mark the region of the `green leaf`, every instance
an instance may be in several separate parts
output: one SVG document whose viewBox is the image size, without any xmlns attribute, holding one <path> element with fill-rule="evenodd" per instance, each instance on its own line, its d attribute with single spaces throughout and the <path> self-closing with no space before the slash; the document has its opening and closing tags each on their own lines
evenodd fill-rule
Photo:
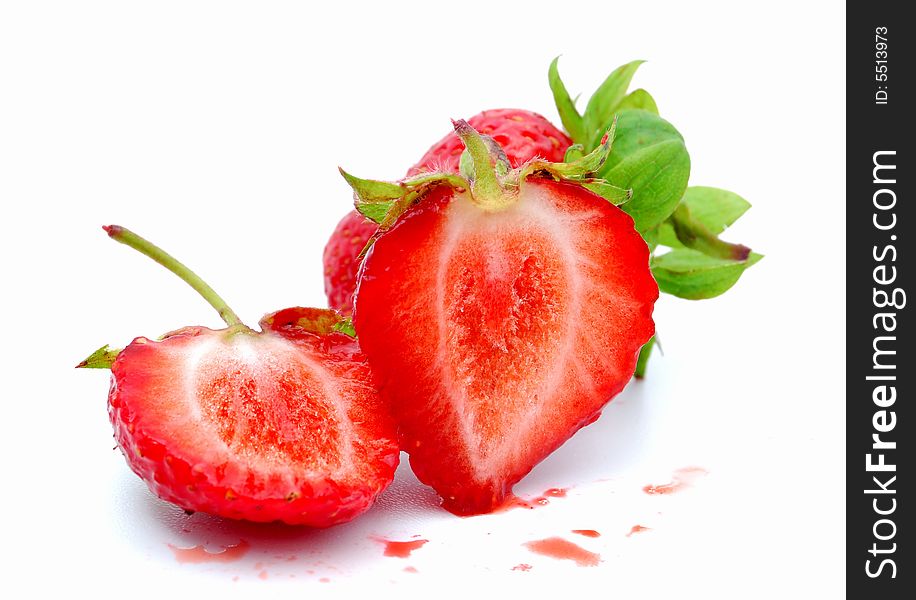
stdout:
<svg viewBox="0 0 916 600">
<path fill-rule="evenodd" d="M 750 203 L 737 194 L 723 189 L 701 186 L 691 186 L 685 191 L 684 201 L 690 209 L 692 216 L 717 235 L 731 225 L 751 207 Z"/>
<path fill-rule="evenodd" d="M 95 351 L 88 357 L 79 363 L 75 368 L 110 369 L 121 350 L 117 349 L 112 349 L 106 344 Z"/>
<path fill-rule="evenodd" d="M 711 187 L 697 186 L 692 186 L 687 189 L 681 202 L 687 205 L 693 218 L 707 228 L 712 234 L 717 235 L 721 233 L 732 224 L 750 208 L 751 204 L 735 193 L 725 190 Z M 676 236 L 673 224 L 666 222 L 661 225 L 659 233 L 661 244 L 674 248 L 682 247 Z"/>
<path fill-rule="evenodd" d="M 683 298 L 692 300 L 712 298 L 725 292 L 735 284 L 746 269 L 760 260 L 763 256 L 752 252 L 746 260 L 740 261 L 711 257 L 695 250 L 685 249 L 676 249 L 662 255 L 653 257 L 651 261 L 651 269 L 661 291 Z"/>
<path fill-rule="evenodd" d="M 582 117 L 575 107 L 575 103 L 570 97 L 568 92 L 559 75 L 557 64 L 560 57 L 556 57 L 551 63 L 548 74 L 549 83 L 562 124 L 574 142 L 584 144 L 590 143 L 586 132 Z"/>
<path fill-rule="evenodd" d="M 616 111 L 621 111 L 631 109 L 636 109 L 645 110 L 658 116 L 659 112 L 656 102 L 653 97 L 644 89 L 640 88 L 635 90 L 622 99 L 618 106 L 616 107 Z"/>
<path fill-rule="evenodd" d="M 623 210 L 633 217 L 638 231 L 642 232 L 654 227 L 666 219 L 675 209 L 685 192 L 690 171 L 690 159 L 682 137 L 670 123 L 651 113 L 643 110 L 626 110 L 619 114 L 613 150 L 602 168 L 598 171 L 597 175 L 618 187 L 633 190 L 632 200 L 623 205 Z"/>
<path fill-rule="evenodd" d="M 588 149 L 593 146 L 614 114 L 618 110 L 618 106 L 626 95 L 627 89 L 638 67 L 645 61 L 637 60 L 621 66 L 611 73 L 589 100 L 583 117 L 585 132 L 589 139 L 583 142 Z M 573 137 L 574 141 L 582 141 Z"/>
<path fill-rule="evenodd" d="M 708 228 L 693 216 L 687 203 L 682 200 L 678 205 L 673 214 L 663 223 L 658 227 L 665 232 L 667 245 L 672 248 L 681 247 L 691 248 L 713 257 L 737 260 L 744 260 L 750 255 L 750 249 L 743 245 L 726 242 L 720 239 Z M 673 233 L 673 239 L 668 239 L 668 229 Z"/>
<path fill-rule="evenodd" d="M 644 378 L 648 361 L 654 347 L 656 339 L 654 335 L 647 343 L 642 346 L 639 353 L 636 368 L 634 373 L 635 377 L 640 379 Z"/>
<path fill-rule="evenodd" d="M 650 252 L 654 252 L 659 244 L 659 232 L 658 234 L 659 228 L 655 227 L 640 233 L 646 242 L 650 250 Z"/>
</svg>

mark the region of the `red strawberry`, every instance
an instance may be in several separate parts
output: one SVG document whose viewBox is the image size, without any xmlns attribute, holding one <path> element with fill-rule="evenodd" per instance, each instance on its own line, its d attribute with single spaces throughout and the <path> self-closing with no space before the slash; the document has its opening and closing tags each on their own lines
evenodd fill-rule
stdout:
<svg viewBox="0 0 916 600">
<path fill-rule="evenodd" d="M 106 228 L 110 236 L 145 253 L 170 268 L 199 291 L 218 309 L 229 327 L 218 330 L 189 326 L 165 336 L 160 342 L 140 337 L 118 353 L 102 349 L 79 366 L 111 367 L 112 381 L 109 397 L 109 413 L 118 443 L 130 466 L 158 496 L 185 509 L 210 513 L 228 518 L 264 522 L 275 521 L 321 527 L 348 521 L 368 509 L 391 481 L 399 459 L 394 426 L 371 381 L 371 372 L 355 339 L 335 330 L 342 317 L 327 309 L 290 308 L 263 317 L 260 333 L 245 327 L 219 297 L 190 271 L 147 241 L 116 225 Z"/>
<path fill-rule="evenodd" d="M 551 162 L 561 162 L 572 140 L 540 114 L 520 109 L 495 109 L 485 111 L 471 118 L 468 123 L 478 131 L 493 138 L 503 149 L 511 166 L 515 168 L 536 157 Z M 355 211 L 351 211 L 340 221 L 325 247 L 323 259 L 325 278 L 325 290 L 330 306 L 346 314 L 352 311 L 352 297 L 356 287 L 360 253 L 378 226 Z M 458 173 L 460 157 L 465 144 L 451 132 L 430 148 L 417 164 L 410 168 L 408 176 L 436 170 Z"/>
<path fill-rule="evenodd" d="M 597 170 L 610 150 L 610 138 L 594 153 L 570 165 L 533 164 L 499 178 L 485 143 L 465 122 L 455 128 L 469 146 L 477 179 L 455 186 L 453 178 L 410 191 L 417 196 L 410 207 L 373 245 L 364 262 L 353 321 L 384 398 L 391 401 L 403 446 L 419 479 L 435 488 L 450 511 L 460 514 L 487 512 L 501 504 L 515 483 L 579 429 L 595 420 L 604 406 L 632 377 L 640 348 L 653 334 L 651 313 L 659 290 L 649 270 L 649 250 L 627 214 L 583 185 L 618 199 L 627 193 L 584 176 Z M 358 196 L 365 181 L 352 178 Z"/>
</svg>

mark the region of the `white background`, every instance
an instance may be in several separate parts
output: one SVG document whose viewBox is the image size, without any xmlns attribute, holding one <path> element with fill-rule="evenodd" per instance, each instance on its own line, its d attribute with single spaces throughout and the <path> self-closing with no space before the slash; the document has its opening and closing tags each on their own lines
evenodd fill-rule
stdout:
<svg viewBox="0 0 916 600">
<path fill-rule="evenodd" d="M 3 344 L 2 445 L 2 595 L 84 591 L 94 598 L 205 594 L 209 597 L 303 597 L 365 589 L 375 596 L 440 596 L 507 591 L 536 598 L 589 591 L 596 597 L 840 597 L 844 582 L 845 110 L 845 14 L 837 3 L 529 2 L 520 3 L 184 2 L 7 2 L 0 9 L 0 180 Z M 586 98 L 612 68 L 637 57 L 649 60 L 635 77 L 684 135 L 693 160 L 691 183 L 735 189 L 755 205 L 727 236 L 767 255 L 728 295 L 696 304 L 663 296 L 655 312 L 666 355 L 651 362 L 648 381 L 628 387 L 595 425 L 584 430 L 516 487 L 522 496 L 571 485 L 569 496 L 537 510 L 459 520 L 434 506 L 434 496 L 404 468 L 379 506 L 352 524 L 317 532 L 236 525 L 184 514 L 154 498 L 114 450 L 106 414 L 107 372 L 75 371 L 73 365 L 104 342 L 117 346 L 187 325 L 220 325 L 215 313 L 171 274 L 105 237 L 99 225 L 121 223 L 161 244 L 204 276 L 248 322 L 285 305 L 323 305 L 321 248 L 351 198 L 335 167 L 370 177 L 397 178 L 459 118 L 494 107 L 525 107 L 556 118 L 546 80 L 548 62 L 557 54 L 568 88 Z M 563 536 L 603 556 L 599 567 L 588 568 L 531 554 L 522 543 L 550 536 Z M 167 545 L 220 547 L 244 539 L 253 547 L 242 561 L 226 564 L 180 565 Z M 651 498 L 639 490 L 691 464 L 711 473 L 680 494 Z M 409 559 L 385 558 L 373 535 L 431 540 Z M 570 529 L 598 529 L 601 539 L 576 538 Z M 625 538 L 637 522 L 653 530 Z M 529 573 L 510 570 L 519 562 L 533 565 Z"/>
</svg>

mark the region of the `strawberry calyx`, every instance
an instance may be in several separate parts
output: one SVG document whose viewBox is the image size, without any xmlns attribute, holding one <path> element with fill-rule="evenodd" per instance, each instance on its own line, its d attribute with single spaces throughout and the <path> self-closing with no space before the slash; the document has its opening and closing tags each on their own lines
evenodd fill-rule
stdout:
<svg viewBox="0 0 916 600">
<path fill-rule="evenodd" d="M 447 186 L 458 192 L 467 191 L 475 204 L 482 210 L 496 212 L 511 206 L 517 198 L 520 187 L 530 178 L 539 178 L 578 184 L 616 205 L 624 204 L 632 197 L 632 190 L 618 187 L 595 175 L 605 163 L 612 149 L 616 126 L 616 118 L 596 147 L 587 154 L 579 154 L 573 161 L 556 163 L 537 159 L 529 161 L 515 169 L 511 169 L 505 154 L 496 141 L 479 133 L 464 120 L 453 121 L 455 132 L 466 146 L 461 159 L 461 171 L 459 175 L 443 172 L 426 173 L 394 182 L 358 178 L 339 168 L 341 174 L 354 191 L 354 203 L 357 210 L 367 218 L 379 225 L 378 231 L 370 239 L 360 256 L 364 255 L 379 236 L 393 226 L 404 214 L 421 201 L 434 187 Z"/>
<path fill-rule="evenodd" d="M 113 349 L 107 344 L 105 344 L 75 366 L 78 368 L 103 369 L 110 369 L 115 360 L 123 349 Z"/>
</svg>

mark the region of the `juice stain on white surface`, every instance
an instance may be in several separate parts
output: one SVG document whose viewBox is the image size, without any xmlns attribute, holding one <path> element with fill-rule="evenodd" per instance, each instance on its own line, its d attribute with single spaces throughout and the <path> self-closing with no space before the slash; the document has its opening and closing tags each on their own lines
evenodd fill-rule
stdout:
<svg viewBox="0 0 916 600">
<path fill-rule="evenodd" d="M 395 541 L 377 537 L 373 537 L 374 540 L 384 545 L 384 556 L 402 558 L 408 558 L 414 550 L 419 549 L 430 540 L 422 539 L 403 541 Z"/>
<path fill-rule="evenodd" d="M 574 562 L 579 566 L 585 566 L 590 567 L 597 566 L 601 561 L 601 556 L 597 553 L 591 552 L 574 543 L 559 537 L 551 537 L 549 538 L 527 542 L 523 545 L 534 553 L 561 560 L 569 560 Z"/>
<path fill-rule="evenodd" d="M 586 537 L 597 538 L 601 536 L 601 535 L 598 531 L 590 529 L 577 529 L 571 531 L 572 533 Z"/>
<path fill-rule="evenodd" d="M 630 537 L 634 534 L 643 532 L 651 530 L 651 528 L 642 525 L 636 524 L 638 525 L 634 525 L 626 535 L 626 537 Z"/>
<path fill-rule="evenodd" d="M 250 549 L 248 542 L 241 540 L 238 544 L 225 546 L 221 550 L 213 552 L 207 550 L 204 545 L 199 545 L 188 548 L 182 548 L 171 544 L 167 544 L 173 552 L 177 561 L 183 564 L 190 563 L 195 564 L 216 562 L 221 563 L 234 562 L 239 560 L 247 554 Z"/>
<path fill-rule="evenodd" d="M 512 494 L 508 495 L 502 505 L 487 514 L 496 514 L 519 508 L 530 509 L 539 508 L 550 504 L 550 498 L 563 498 L 567 496 L 568 488 L 551 488 L 546 490 L 539 496 L 529 499 L 521 498 Z"/>
<path fill-rule="evenodd" d="M 655 485 L 651 484 L 643 487 L 643 491 L 647 494 L 654 495 L 666 495 L 678 492 L 693 485 L 699 479 L 707 475 L 708 471 L 700 467 L 691 466 L 679 469 L 675 471 L 670 482 L 663 484 Z"/>
</svg>

